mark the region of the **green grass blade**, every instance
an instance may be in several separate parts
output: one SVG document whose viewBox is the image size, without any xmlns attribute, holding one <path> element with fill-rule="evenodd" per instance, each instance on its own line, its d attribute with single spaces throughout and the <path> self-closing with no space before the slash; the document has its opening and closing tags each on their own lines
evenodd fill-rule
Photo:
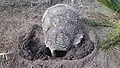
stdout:
<svg viewBox="0 0 120 68">
<path fill-rule="evenodd" d="M 113 0 L 98 0 L 98 1 L 106 6 L 114 11 L 116 11 L 116 9 L 115 4 L 111 1 Z"/>
</svg>

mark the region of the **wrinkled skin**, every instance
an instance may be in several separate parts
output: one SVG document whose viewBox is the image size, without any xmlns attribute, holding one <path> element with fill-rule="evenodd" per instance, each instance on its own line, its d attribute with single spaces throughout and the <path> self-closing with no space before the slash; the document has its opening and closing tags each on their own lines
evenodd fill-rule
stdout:
<svg viewBox="0 0 120 68">
<path fill-rule="evenodd" d="M 68 5 L 64 4 L 58 4 L 56 5 L 51 7 L 47 9 L 43 16 L 42 21 L 43 22 L 42 26 L 45 37 L 45 44 L 47 48 L 48 46 L 51 51 L 53 57 L 54 56 L 55 56 L 54 52 L 55 50 L 60 51 L 67 51 L 73 46 L 77 46 L 77 43 L 78 45 L 81 41 L 81 38 L 82 40 L 84 33 L 83 35 L 82 26 L 82 22 L 80 20 L 78 14 L 77 16 L 77 12 L 74 11 L 76 10 L 72 7 Z"/>
</svg>

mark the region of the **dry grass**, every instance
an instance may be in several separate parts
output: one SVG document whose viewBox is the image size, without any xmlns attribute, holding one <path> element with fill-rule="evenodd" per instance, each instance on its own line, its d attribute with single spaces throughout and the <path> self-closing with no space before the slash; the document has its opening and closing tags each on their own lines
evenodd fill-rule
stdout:
<svg viewBox="0 0 120 68">
<path fill-rule="evenodd" d="M 13 52 L 9 52 L 7 53 L 0 53 L 0 57 L 3 58 L 8 59 L 7 56 L 7 55 L 12 53 Z"/>
<path fill-rule="evenodd" d="M 108 34 L 106 39 L 102 40 L 104 39 L 100 40 L 99 44 L 102 50 L 107 51 L 111 48 L 118 44 L 120 41 L 120 21 L 118 19 L 114 19 L 107 16 L 101 13 L 98 13 L 99 17 L 100 20 L 90 21 L 88 24 L 92 26 L 93 26 L 97 27 L 95 26 L 108 27 L 109 29 Z"/>
</svg>

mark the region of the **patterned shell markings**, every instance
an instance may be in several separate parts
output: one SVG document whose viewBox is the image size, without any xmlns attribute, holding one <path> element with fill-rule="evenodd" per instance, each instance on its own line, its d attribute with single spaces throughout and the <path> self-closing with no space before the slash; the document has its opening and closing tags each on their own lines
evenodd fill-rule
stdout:
<svg viewBox="0 0 120 68">
<path fill-rule="evenodd" d="M 78 17 L 77 13 L 74 8 L 68 5 L 64 4 L 59 4 L 55 5 L 47 9 L 43 16 L 42 21 L 43 22 L 42 26 L 45 37 L 45 44 L 47 48 L 48 46 L 51 51 L 52 55 L 54 55 L 54 50 L 61 50 L 66 51 L 73 45 L 77 45 L 79 42 L 80 44 L 80 42 L 83 37 L 83 33 L 82 28 L 81 26 L 82 22 L 80 22 L 79 15 Z"/>
</svg>

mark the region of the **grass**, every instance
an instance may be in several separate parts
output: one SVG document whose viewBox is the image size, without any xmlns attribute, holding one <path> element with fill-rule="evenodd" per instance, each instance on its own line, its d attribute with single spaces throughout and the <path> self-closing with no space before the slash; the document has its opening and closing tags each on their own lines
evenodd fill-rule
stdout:
<svg viewBox="0 0 120 68">
<path fill-rule="evenodd" d="M 100 40 L 99 45 L 102 50 L 107 51 L 116 45 L 120 42 L 120 21 L 116 19 L 114 19 L 104 15 L 104 14 L 101 13 L 97 13 L 102 17 L 102 20 L 100 21 L 90 21 L 88 24 L 92 26 L 99 26 L 104 27 L 108 27 L 111 29 L 107 32 L 109 32 L 107 38 L 104 40 Z"/>
<path fill-rule="evenodd" d="M 120 13 L 120 1 L 118 0 L 98 0 L 98 1 L 107 7 L 116 12 Z"/>
<path fill-rule="evenodd" d="M 107 39 L 103 40 L 102 39 L 99 43 L 101 49 L 105 51 L 107 51 L 112 48 L 120 42 L 120 23 L 119 18 L 117 17 L 120 17 L 120 13 L 119 15 L 120 11 L 120 1 L 116 0 L 117 1 L 111 0 L 98 0 L 98 1 L 115 12 L 113 13 L 118 15 L 116 15 L 116 18 L 118 18 L 118 19 L 115 19 L 109 17 L 104 15 L 105 14 L 99 13 L 100 16 L 101 14 L 102 20 L 103 21 L 91 21 L 89 24 L 93 26 L 96 26 L 109 27 L 111 28 L 108 34 Z"/>
<path fill-rule="evenodd" d="M 111 28 L 113 28 L 109 31 L 108 38 L 106 40 L 102 40 L 100 43 L 100 47 L 104 50 L 110 50 L 108 49 L 114 46 L 120 42 L 120 21 L 115 19 L 113 19 L 109 17 L 106 16 L 105 18 L 103 15 L 103 17 L 106 21 L 107 22 L 106 25 L 110 26 L 108 25 L 112 25 Z M 100 22 L 100 24 L 101 24 L 101 23 Z"/>
</svg>

